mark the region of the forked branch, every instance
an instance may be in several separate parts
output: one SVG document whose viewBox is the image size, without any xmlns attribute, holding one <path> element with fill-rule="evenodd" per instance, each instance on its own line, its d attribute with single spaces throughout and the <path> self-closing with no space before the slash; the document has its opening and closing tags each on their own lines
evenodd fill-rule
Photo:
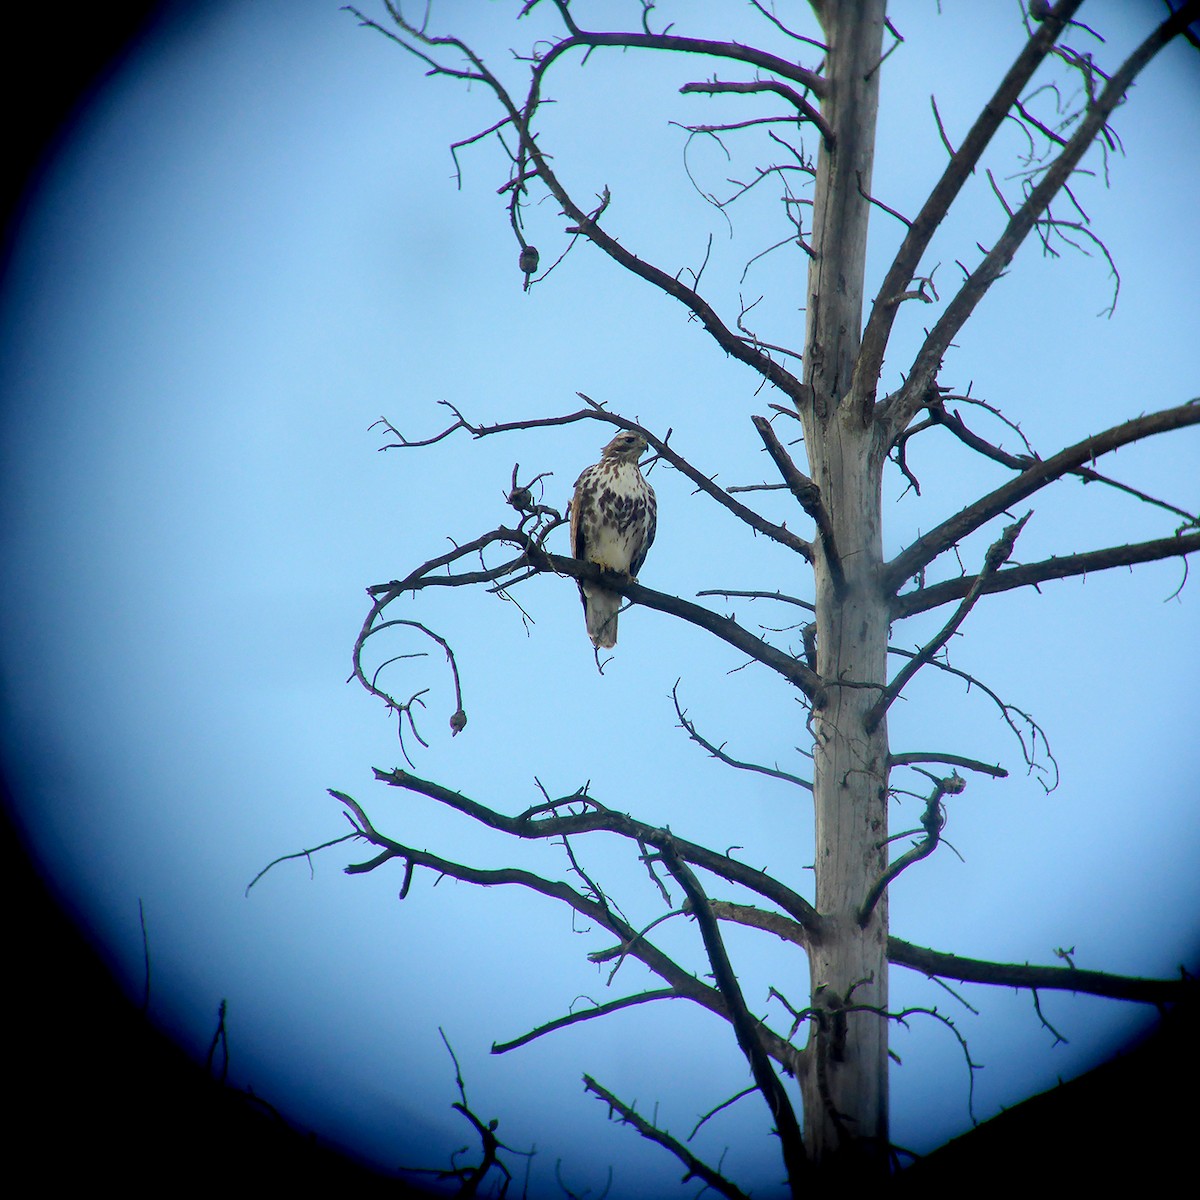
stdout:
<svg viewBox="0 0 1200 1200">
<path fill-rule="evenodd" d="M 826 85 L 820 76 L 773 56 L 731 43 L 711 42 L 652 33 L 601 33 L 582 30 L 574 21 L 566 3 L 556 4 L 570 35 L 534 55 L 529 90 L 523 103 L 519 103 L 475 51 L 459 38 L 433 35 L 406 19 L 397 4 L 388 0 L 388 10 L 397 31 L 389 30 L 352 8 L 360 22 L 384 33 L 430 66 L 430 73 L 485 85 L 494 94 L 518 140 L 513 166 L 514 178 L 522 189 L 536 176 L 558 203 L 572 233 L 582 235 L 621 266 L 683 304 L 728 355 L 740 360 L 797 402 L 804 391 L 800 379 L 730 329 L 698 291 L 684 284 L 679 277 L 638 257 L 600 224 L 598 212 L 592 213 L 575 200 L 557 176 L 532 127 L 541 99 L 541 88 L 547 70 L 561 55 L 578 46 L 588 49 L 604 46 L 673 50 L 738 59 L 760 65 L 821 95 Z M 438 55 L 459 54 L 466 67 L 449 67 Z"/>
<path fill-rule="evenodd" d="M 1163 47 L 1200 16 L 1200 0 L 1187 0 L 1143 41 L 1112 76 L 1100 94 L 1091 99 L 1071 139 L 1011 217 L 1001 235 L 946 308 L 925 339 L 898 394 L 886 401 L 880 417 L 885 423 L 887 441 L 894 441 L 922 407 L 924 394 L 940 368 L 944 354 L 985 293 L 1006 269 L 1020 246 L 1043 217 L 1111 116 L 1139 74 Z M 1069 4 L 1061 2 L 1051 18 L 1043 23 L 1030 43 L 1035 42 Z M 877 380 L 878 372 L 864 375 L 861 382 Z"/>
<path fill-rule="evenodd" d="M 1200 552 L 1200 531 L 1093 551 L 1061 556 L 1000 571 L 983 581 L 980 593 L 990 594 L 1064 578 L 1082 577 L 1104 570 L 1179 557 L 1186 560 L 1187 555 Z M 963 596 L 975 586 L 978 576 L 963 576 L 903 593 L 895 598 L 892 605 L 893 618 L 899 619 L 934 608 Z"/>
<path fill-rule="evenodd" d="M 526 840 L 542 840 L 602 831 L 619 835 L 640 846 L 652 846 L 661 852 L 668 841 L 678 856 L 734 884 L 743 886 L 777 905 L 810 932 L 820 929 L 820 919 L 814 908 L 801 895 L 764 872 L 605 806 L 581 791 L 513 817 L 491 808 L 433 781 L 422 779 L 402 770 L 384 771 L 376 768 L 375 777 L 390 786 L 423 795 L 470 817 L 486 827 Z M 570 812 L 571 805 L 581 805 L 584 811 Z"/>
<path fill-rule="evenodd" d="M 621 943 L 623 953 L 638 960 L 662 979 L 672 991 L 727 1020 L 731 1019 L 725 998 L 718 989 L 707 984 L 682 967 L 627 922 L 609 904 L 582 894 L 568 884 L 519 868 L 486 869 L 458 863 L 387 837 L 376 828 L 360 805 L 349 795 L 329 788 L 330 794 L 347 808 L 359 835 L 380 850 L 370 860 L 345 867 L 347 874 L 366 874 L 396 859 L 407 864 L 406 874 L 414 867 L 423 867 L 441 875 L 482 886 L 518 886 L 558 901 L 613 934 Z M 761 1022 L 757 1027 L 763 1049 L 792 1074 L 801 1068 L 801 1052 Z M 772 891 L 787 889 L 768 878 Z M 667 831 L 657 831 L 669 840 Z M 714 860 L 721 857 L 706 851 Z"/>
<path fill-rule="evenodd" d="M 799 119 L 811 122 L 820 132 L 827 147 L 832 149 L 835 139 L 832 131 L 818 109 L 800 93 L 776 80 L 760 80 L 747 82 L 710 80 L 705 82 L 694 82 L 686 84 L 679 89 L 682 94 L 696 93 L 712 95 L 726 93 L 750 94 L 768 92 L 781 96 L 796 108 Z"/>
<path fill-rule="evenodd" d="M 907 580 L 960 540 L 992 519 L 1077 467 L 1117 448 L 1160 433 L 1200 424 L 1200 397 L 1176 407 L 1141 416 L 1082 440 L 1045 460 L 1036 462 L 1009 481 L 958 512 L 912 543 L 885 567 L 883 585 L 888 592 L 895 592 Z"/>
<path fill-rule="evenodd" d="M 906 663 L 866 715 L 865 726 L 868 733 L 873 732 L 891 705 L 918 670 L 933 660 L 935 655 L 943 648 L 962 623 L 982 592 L 986 582 L 1011 556 L 1017 537 L 1033 513 L 1029 512 L 1017 522 L 1006 527 L 1000 538 L 990 546 L 985 556 L 984 567 L 954 613 L 939 632 Z"/>
<path fill-rule="evenodd" d="M 910 227 L 875 297 L 855 369 L 852 390 L 858 394 L 874 394 L 900 301 L 917 272 L 930 241 L 981 158 L 990 141 L 1083 0 L 1061 0 L 1023 48 L 946 167 L 943 174 Z"/>
<path fill-rule="evenodd" d="M 582 392 L 577 392 L 589 407 L 555 417 L 534 418 L 488 424 L 470 422 L 452 405 L 445 401 L 438 402 L 451 410 L 456 419 L 434 436 L 417 440 L 407 439 L 389 422 L 382 418 L 377 422 L 396 437 L 396 441 L 383 445 L 380 450 L 421 447 L 439 442 L 459 430 L 464 430 L 476 439 L 512 432 L 569 425 L 582 421 L 595 420 L 622 429 L 638 433 L 654 451 L 655 455 L 690 480 L 695 486 L 755 531 L 785 546 L 811 561 L 813 552 L 811 544 L 780 525 L 771 522 L 733 497 L 669 444 L 670 432 L 663 439 L 642 424 L 611 411 Z"/>
<path fill-rule="evenodd" d="M 427 587 L 456 586 L 503 582 L 510 587 L 516 572 L 523 571 L 522 578 L 541 573 L 602 583 L 605 588 L 623 594 L 634 603 L 675 616 L 710 633 L 783 677 L 819 708 L 825 701 L 824 681 L 806 663 L 754 635 L 731 618 L 681 598 L 645 587 L 622 573 L 604 570 L 593 563 L 553 554 L 543 548 L 545 532 L 535 534 L 503 526 L 467 545 L 420 566 L 402 579 L 369 587 L 373 603 L 354 647 L 354 674 L 371 693 L 381 697 L 393 709 L 400 705 L 369 678 L 362 663 L 362 652 L 368 638 L 390 623 L 379 620 L 386 607 L 401 596 Z M 497 543 L 519 547 L 523 555 L 498 567 L 454 574 L 435 573 L 463 556 Z M 463 712 L 461 698 L 455 715 Z"/>
</svg>

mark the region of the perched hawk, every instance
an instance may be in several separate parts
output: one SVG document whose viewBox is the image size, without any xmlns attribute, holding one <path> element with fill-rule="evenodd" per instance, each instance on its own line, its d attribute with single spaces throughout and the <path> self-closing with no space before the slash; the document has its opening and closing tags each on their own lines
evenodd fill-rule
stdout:
<svg viewBox="0 0 1200 1200">
<path fill-rule="evenodd" d="M 571 549 L 575 558 L 636 578 L 656 533 L 656 500 L 654 491 L 638 469 L 638 460 L 648 447 L 646 441 L 634 432 L 622 431 L 603 448 L 600 461 L 584 470 L 577 480 L 570 508 Z M 617 626 L 621 595 L 591 582 L 579 582 L 588 635 L 596 648 L 614 647 L 617 639 Z"/>
</svg>

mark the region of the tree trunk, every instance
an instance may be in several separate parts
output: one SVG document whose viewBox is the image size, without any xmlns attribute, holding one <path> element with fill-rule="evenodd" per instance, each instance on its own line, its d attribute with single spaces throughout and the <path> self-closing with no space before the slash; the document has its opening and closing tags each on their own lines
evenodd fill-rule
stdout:
<svg viewBox="0 0 1200 1200">
<path fill-rule="evenodd" d="M 810 951 L 812 1004 L 821 1016 L 813 1022 L 803 1086 L 805 1143 L 813 1161 L 825 1171 L 872 1175 L 887 1169 L 887 900 L 883 896 L 863 928 L 858 918 L 869 891 L 886 866 L 888 745 L 885 720 L 869 733 L 865 719 L 886 679 L 887 606 L 881 590 L 881 453 L 869 413 L 874 396 L 857 396 L 849 390 L 861 338 L 866 244 L 882 43 L 886 0 L 841 0 L 825 6 L 828 94 L 821 108 L 834 137 L 820 148 L 814 206 L 813 257 L 809 271 L 803 380 L 813 389 L 803 419 L 810 469 L 829 517 L 841 580 L 826 546 L 818 542 L 816 573 L 817 670 L 828 683 L 828 699 L 815 713 L 816 906 L 826 920 Z M 845 1012 L 846 1007 L 869 1006 L 870 1011 Z"/>
</svg>

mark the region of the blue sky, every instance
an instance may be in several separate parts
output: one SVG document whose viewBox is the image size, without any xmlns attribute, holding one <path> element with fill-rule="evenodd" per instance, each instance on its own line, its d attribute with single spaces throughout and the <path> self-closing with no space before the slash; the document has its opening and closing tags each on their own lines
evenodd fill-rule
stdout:
<svg viewBox="0 0 1200 1200">
<path fill-rule="evenodd" d="M 457 1049 L 473 1103 L 514 1147 L 538 1146 L 534 1180 L 598 1189 L 612 1163 L 615 1195 L 657 1194 L 679 1176 L 672 1159 L 609 1122 L 578 1081 L 585 1070 L 678 1133 L 745 1083 L 745 1067 L 723 1026 L 676 1001 L 575 1028 L 498 1058 L 488 1048 L 607 990 L 585 953 L 606 944 L 539 897 L 487 893 L 421 876 L 399 905 L 400 870 L 347 878 L 345 847 L 276 868 L 245 898 L 244 887 L 268 861 L 346 830 L 327 786 L 351 793 L 396 837 L 479 866 L 519 862 L 560 878 L 566 866 L 551 847 L 510 847 L 371 778 L 402 760 L 387 713 L 346 678 L 366 588 L 503 522 L 509 473 L 551 471 L 546 499 L 559 507 L 608 434 L 589 425 L 383 455 L 371 423 L 382 414 L 414 437 L 441 427 L 446 399 L 480 422 L 564 413 L 582 391 L 645 423 L 727 485 L 770 478 L 748 417 L 771 400 L 667 300 L 580 244 L 546 283 L 525 294 L 497 188 L 506 170 L 494 144 L 464 153 L 464 187 L 455 190 L 447 145 L 495 119 L 485 95 L 424 77 L 417 63 L 330 3 L 186 4 L 80 117 L 29 206 L 0 305 L 0 538 L 7 578 L 0 651 L 7 723 L 4 750 L 32 850 L 139 995 L 143 901 L 154 960 L 152 1014 L 198 1052 L 227 997 L 233 1076 L 304 1124 L 383 1163 L 439 1163 L 466 1138 L 439 1026 Z M 1009 781 L 973 778 L 951 807 L 945 847 L 892 888 L 894 934 L 975 957 L 1044 962 L 1073 945 L 1079 966 L 1163 976 L 1197 960 L 1198 608 L 1175 563 L 996 597 L 971 613 L 952 660 L 1034 715 L 1049 734 L 1064 780 L 1047 797 L 987 702 L 928 672 L 892 712 L 893 748 L 950 750 L 1010 767 Z M 598 678 L 572 584 L 541 578 L 520 589 L 532 626 L 499 599 L 456 592 L 410 606 L 455 645 L 471 724 L 451 741 L 448 678 L 435 656 L 403 666 L 395 690 L 432 688 L 417 771 L 511 813 L 590 779 L 597 798 L 800 881 L 813 850 L 807 797 L 785 784 L 721 768 L 674 728 L 673 683 L 701 731 L 740 757 L 802 769 L 803 714 L 785 685 L 652 611 L 627 614 L 616 659 Z M 1127 152 L 1078 193 L 1123 276 L 1114 317 L 1104 259 L 1023 249 L 948 357 L 942 379 L 997 404 L 1043 454 L 1144 411 L 1197 395 L 1193 329 L 1198 328 L 1196 52 L 1178 46 L 1156 61 L 1115 121 Z M 675 91 L 712 68 L 625 54 L 564 66 L 543 134 L 567 183 L 585 197 L 611 187 L 608 227 L 640 254 L 672 270 L 699 264 L 714 233 L 705 283 L 722 312 L 761 292 L 757 329 L 768 342 L 802 342 L 803 260 L 780 249 L 742 273 L 746 259 L 783 236 L 776 197 L 756 194 L 729 227 L 687 182 L 679 122 L 751 112 Z M 913 2 L 891 12 L 906 41 L 885 65 L 874 193 L 903 212 L 915 211 L 945 160 L 928 104 L 934 90 L 951 140 L 961 135 L 1021 43 L 1016 5 Z M 1092 1064 L 1142 1025 L 1146 1012 L 1083 998 L 1043 996 L 1043 1011 L 1070 1042 L 1056 1047 L 1026 997 L 960 988 L 980 1015 L 897 967 L 893 1001 L 939 1005 L 971 1042 L 979 1118 Z M 659 468 L 660 531 L 642 580 L 686 597 L 705 587 L 807 589 L 796 563 Z M 955 1039 L 929 1020 L 895 1036 L 894 1139 L 923 1151 L 968 1126 L 966 1070 Z M 1038 499 L 1017 551 L 1022 561 L 1171 533 L 1171 518 L 1093 487 L 1064 482 Z M 911 448 L 924 495 L 889 493 L 889 553 L 1004 477 L 934 432 Z M 778 1174 L 765 1109 L 755 1096 L 711 1122 L 697 1151 L 767 1192 Z M 1199 440 L 1194 429 L 1119 452 L 1105 469 L 1194 510 Z M 930 252 L 946 300 L 960 259 L 1001 229 L 1002 213 L 980 178 Z M 763 1009 L 768 983 L 802 1003 L 805 964 L 746 930 L 727 934 L 751 1004 Z M 512 4 L 434 6 L 499 64 L 533 35 L 511 25 Z M 587 866 L 643 920 L 657 900 L 620 845 L 587 846 Z M 1097 2 L 1085 10 L 1109 66 L 1139 37 L 1156 8 Z M 688 5 L 687 30 L 776 44 L 751 9 Z M 904 312 L 884 372 L 893 387 L 933 313 Z M 693 142 L 687 165 L 713 191 L 747 165 Z M 528 214 L 545 263 L 563 248 L 562 220 L 548 202 Z M 868 292 L 897 246 L 899 225 L 876 214 Z M 742 623 L 784 626 L 792 616 L 741 601 Z M 1008 175 L 1022 144 L 1012 129 L 988 163 Z M 695 963 L 695 930 L 679 925 L 663 941 Z M 945 616 L 898 627 L 898 644 L 918 644 Z M 764 496 L 762 512 L 798 523 L 780 496 Z M 963 544 L 964 562 L 978 561 L 994 530 Z M 895 809 L 894 830 L 917 824 L 913 801 Z M 1015 449 L 1012 434 L 980 418 L 979 429 Z M 631 965 L 612 988 L 642 986 Z"/>
</svg>

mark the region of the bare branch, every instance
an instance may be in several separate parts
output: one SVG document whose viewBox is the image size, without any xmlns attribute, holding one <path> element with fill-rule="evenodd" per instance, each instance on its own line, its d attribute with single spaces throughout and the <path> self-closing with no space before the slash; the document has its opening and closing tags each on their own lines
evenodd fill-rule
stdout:
<svg viewBox="0 0 1200 1200">
<path fill-rule="evenodd" d="M 587 1090 L 609 1105 L 610 1116 L 614 1113 L 618 1114 L 622 1123 L 630 1125 L 643 1137 L 664 1147 L 677 1157 L 688 1168 L 682 1182 L 695 1178 L 702 1179 L 706 1186 L 731 1200 L 748 1200 L 746 1194 L 723 1176 L 694 1155 L 678 1140 L 652 1124 L 639 1115 L 633 1107 L 625 1104 L 600 1085 L 591 1076 L 584 1074 L 583 1079 Z"/>
<path fill-rule="evenodd" d="M 837 594 L 842 597 L 845 591 L 845 579 L 829 515 L 823 503 L 819 487 L 798 469 L 775 434 L 768 419 L 757 415 L 752 417 L 752 421 L 787 486 L 804 510 L 814 521 L 817 527 L 826 563 Z"/>
<path fill-rule="evenodd" d="M 960 511 L 915 541 L 886 565 L 883 585 L 887 591 L 892 592 L 959 540 L 988 521 L 1084 463 L 1120 447 L 1153 435 L 1200 423 L 1200 397 L 1176 407 L 1141 416 L 1082 440 L 1048 459 L 1034 463 L 1013 479 Z"/>
<path fill-rule="evenodd" d="M 686 1140 L 691 1141 L 702 1126 L 709 1120 L 744 1097 L 752 1094 L 758 1089 L 751 1085 L 711 1109 L 699 1119 Z"/>
<path fill-rule="evenodd" d="M 986 554 L 984 567 L 954 613 L 939 632 L 914 656 L 904 666 L 865 717 L 866 728 L 869 733 L 876 728 L 889 707 L 920 668 L 930 662 L 945 645 L 961 624 L 982 593 L 985 583 L 1011 555 L 1016 540 L 1032 513 L 1032 510 L 1018 521 L 1006 527 L 1000 538 L 990 546 Z"/>
<path fill-rule="evenodd" d="M 567 3 L 559 3 L 558 8 L 571 35 L 558 42 L 539 59 L 539 67 L 542 72 L 559 56 L 576 47 L 607 47 L 653 49 L 696 54 L 743 62 L 790 80 L 821 98 L 827 93 L 827 85 L 823 76 L 765 51 L 737 43 L 693 38 L 667 34 L 584 31 L 572 20 Z"/>
<path fill-rule="evenodd" d="M 669 273 L 637 257 L 598 223 L 598 213 L 588 213 L 572 198 L 555 173 L 530 127 L 540 102 L 541 84 L 550 65 L 570 49 L 602 47 L 644 48 L 712 55 L 752 63 L 809 89 L 817 96 L 824 95 L 826 83 L 821 76 L 770 54 L 736 44 L 649 33 L 584 32 L 574 21 L 566 4 L 556 5 L 571 35 L 537 56 L 525 104 L 518 104 L 499 79 L 467 44 L 454 37 L 434 37 L 405 19 L 395 4 L 389 4 L 389 13 L 405 38 L 385 30 L 390 38 L 425 61 L 434 73 L 483 83 L 494 93 L 519 139 L 513 167 L 522 181 L 535 174 L 558 202 L 573 231 L 582 234 L 623 267 L 683 303 L 728 354 L 749 366 L 793 399 L 802 393 L 801 381 L 761 351 L 745 343 L 723 323 L 713 308 L 694 290 Z M 434 52 L 456 51 L 470 65 L 465 69 L 447 67 L 432 56 Z M 382 28 L 356 13 L 365 25 Z"/>
<path fill-rule="evenodd" d="M 963 444 L 992 460 L 1012 469 L 1022 471 L 1041 460 L 1030 450 L 1024 454 L 1013 454 L 988 442 L 970 429 L 957 411 L 948 412 L 944 406 L 946 400 L 963 400 L 973 403 L 984 403 L 972 397 L 941 397 L 926 405 L 932 422 L 949 430 Z M 1150 505 L 1161 508 L 1191 523 L 1200 524 L 1200 516 L 1087 467 L 1080 466 L 1065 472 L 1078 478 L 1084 483 L 1098 483 L 1122 492 Z M 910 434 L 928 426 L 923 423 L 919 426 L 910 425 L 896 444 L 898 448 Z M 994 415 L 1000 415 L 991 405 L 985 405 Z"/>
<path fill-rule="evenodd" d="M 752 6 L 765 18 L 783 33 L 796 40 L 813 46 L 824 52 L 828 50 L 828 45 L 818 40 L 798 33 L 784 25 L 774 13 L 768 10 L 757 0 L 750 0 Z"/>
<path fill-rule="evenodd" d="M 888 937 L 888 957 L 891 962 L 920 971 L 932 977 L 944 977 L 962 981 L 1018 988 L 1053 989 L 1158 1005 L 1196 999 L 1197 982 L 1190 978 L 1161 980 L 1132 977 L 1075 968 L 998 963 L 967 958 L 914 945 L 894 937 Z"/>
<path fill-rule="evenodd" d="M 815 909 L 797 893 L 763 872 L 670 833 L 603 806 L 593 798 L 580 795 L 560 799 L 559 806 L 578 799 L 587 801 L 586 811 L 568 815 L 558 814 L 535 820 L 529 813 L 545 810 L 532 810 L 517 817 L 505 815 L 432 781 L 421 779 L 399 768 L 386 772 L 376 768 L 375 777 L 390 786 L 424 795 L 468 816 L 488 827 L 524 839 L 537 840 L 601 830 L 623 836 L 638 844 L 653 846 L 660 851 L 668 839 L 682 858 L 731 882 L 744 886 L 775 903 L 807 929 L 819 930 L 821 920 Z"/>
<path fill-rule="evenodd" d="M 483 582 L 494 583 L 517 568 L 528 568 L 533 573 L 552 573 L 563 577 L 600 582 L 607 589 L 621 593 L 635 603 L 673 615 L 708 631 L 746 655 L 775 671 L 818 706 L 824 702 L 824 686 L 819 676 L 805 663 L 751 633 L 733 620 L 686 600 L 645 587 L 624 574 L 601 569 L 593 563 L 551 554 L 542 548 L 543 535 L 535 536 L 522 530 L 502 527 L 462 548 L 422 565 L 403 579 L 373 586 L 368 590 L 375 598 L 356 643 L 354 653 L 354 674 L 368 691 L 382 699 L 390 709 L 401 711 L 406 707 L 367 678 L 361 663 L 362 647 L 370 636 L 392 626 L 417 624 L 400 620 L 379 623 L 378 618 L 386 606 L 406 592 L 415 592 L 429 586 L 461 586 Z M 443 576 L 428 574 L 432 570 L 493 542 L 505 542 L 523 549 L 523 556 L 494 569 Z M 461 727 L 465 720 L 460 697 L 451 728 Z M 441 643 L 445 640 L 427 631 Z"/>
<path fill-rule="evenodd" d="M 806 695 L 815 706 L 820 707 L 825 698 L 824 684 L 820 677 L 806 664 L 755 636 L 731 619 L 672 595 L 655 591 L 631 580 L 623 574 L 602 570 L 591 563 L 551 554 L 541 549 L 534 541 L 518 531 L 505 530 L 505 539 L 524 546 L 532 567 L 577 579 L 595 580 L 608 589 L 619 592 L 635 603 L 679 617 L 709 632 L 781 675 Z"/>
<path fill-rule="evenodd" d="M 815 606 L 810 602 L 778 592 L 772 592 L 751 590 L 707 589 L 696 593 L 700 596 L 717 595 L 727 597 L 741 597 L 753 599 L 771 599 L 798 606 L 815 613 Z"/>
<path fill-rule="evenodd" d="M 889 206 L 868 193 L 863 187 L 861 171 L 856 172 L 858 192 L 861 197 L 890 215 L 907 227 L 911 228 L 912 222 L 895 209 Z"/>
<path fill-rule="evenodd" d="M 699 882 L 668 839 L 661 848 L 664 864 L 680 884 L 692 905 L 718 988 L 725 1000 L 738 1044 L 748 1061 L 756 1084 L 770 1108 L 781 1143 L 787 1175 L 793 1192 L 805 1176 L 808 1163 L 800 1128 L 790 1101 L 764 1047 L 760 1034 L 760 1023 L 749 1013 L 721 937 L 717 921 Z"/>
<path fill-rule="evenodd" d="M 311 876 L 313 871 L 312 860 L 312 855 L 330 847 L 360 837 L 359 833 L 355 831 L 330 840 L 310 848 L 280 856 L 270 862 L 260 870 L 245 888 L 244 895 L 248 896 L 252 888 L 271 870 L 276 866 L 284 862 L 302 858 L 308 862 Z"/>
<path fill-rule="evenodd" d="M 535 1152 L 515 1150 L 497 1139 L 495 1131 L 499 1123 L 495 1118 L 485 1122 L 470 1108 L 458 1059 L 443 1030 L 439 1026 L 439 1033 L 455 1067 L 455 1080 L 461 1098 L 450 1106 L 465 1117 L 475 1130 L 481 1140 L 482 1158 L 478 1164 L 467 1166 L 453 1165 L 449 1168 L 418 1168 L 402 1166 L 398 1169 L 405 1174 L 431 1175 L 442 1181 L 455 1180 L 459 1183 L 459 1196 L 470 1197 L 477 1195 L 483 1181 L 494 1166 L 504 1177 L 498 1194 L 503 1199 L 512 1180 L 511 1173 L 498 1156 L 499 1151 L 503 1150 L 530 1158 Z M 452 1165 L 457 1157 L 456 1153 L 451 1160 Z"/>
<path fill-rule="evenodd" d="M 725 1000 L 721 993 L 678 965 L 646 938 L 642 937 L 608 906 L 584 896 L 566 883 L 551 880 L 519 868 L 484 869 L 457 863 L 388 838 L 376 829 L 361 806 L 347 794 L 329 788 L 329 794 L 344 804 L 353 816 L 359 834 L 381 850 L 372 860 L 344 867 L 347 874 L 363 874 L 377 869 L 396 858 L 447 876 L 484 887 L 515 885 L 564 903 L 584 917 L 612 933 L 629 947 L 629 952 L 678 993 L 726 1020 L 730 1019 Z M 732 868 L 726 877 L 739 882 L 761 875 L 767 890 L 762 893 L 779 902 L 774 893 L 783 895 L 791 892 L 768 876 L 699 848 L 698 864 L 713 870 L 712 862 L 729 864 Z M 800 1052 L 764 1025 L 758 1028 L 766 1051 L 792 1073 L 800 1068 Z M 692 854 L 688 844 L 675 840 L 676 847 L 688 847 L 684 852 Z M 796 896 L 802 909 L 813 910 Z M 377 772 L 390 783 L 394 780 Z M 441 789 L 447 795 L 458 795 Z"/>
<path fill-rule="evenodd" d="M 980 590 L 985 595 L 1059 579 L 1083 576 L 1103 570 L 1178 557 L 1183 558 L 1200 550 L 1200 531 L 1138 543 L 1053 558 L 1000 571 L 985 580 Z M 934 608 L 965 595 L 974 586 L 977 576 L 964 576 L 914 590 L 896 597 L 892 606 L 893 616 L 898 619 Z"/>
<path fill-rule="evenodd" d="M 874 395 L 898 306 L 894 299 L 903 293 L 916 272 L 932 237 L 975 168 L 992 137 L 1082 0 L 1061 0 L 1046 21 L 1042 22 L 1013 64 L 947 166 L 910 228 L 876 295 L 855 368 L 852 390 L 857 393 Z M 943 142 L 950 148 L 943 129 Z"/>
<path fill-rule="evenodd" d="M 889 766 L 911 765 L 921 763 L 937 763 L 961 767 L 999 778 L 1007 778 L 1009 772 L 998 765 L 992 765 L 960 755 L 944 753 L 912 752 L 889 755 Z"/>
<path fill-rule="evenodd" d="M 771 92 L 784 98 L 795 106 L 802 120 L 809 121 L 819 130 L 826 145 L 831 148 L 835 140 L 832 131 L 817 108 L 795 90 L 776 80 L 761 80 L 749 82 L 738 82 L 720 81 L 690 82 L 679 89 L 681 94 L 701 93 L 706 94 L 734 93 L 745 94 Z"/>
<path fill-rule="evenodd" d="M 501 1043 L 494 1042 L 491 1048 L 493 1054 L 502 1054 L 526 1044 L 545 1034 L 588 1020 L 606 1015 L 630 1007 L 657 1000 L 681 998 L 681 994 L 671 987 L 643 992 L 574 1012 L 543 1024 L 517 1038 Z"/>
<path fill-rule="evenodd" d="M 556 417 L 533 418 L 487 425 L 470 423 L 451 405 L 457 420 L 433 437 L 416 442 L 404 440 L 380 448 L 384 449 L 416 447 L 432 444 L 462 428 L 477 439 L 510 432 L 555 427 L 593 420 L 638 433 L 655 452 L 656 457 L 663 459 L 705 493 L 759 533 L 793 550 L 810 562 L 813 553 L 811 544 L 781 526 L 769 521 L 734 498 L 670 446 L 665 438 L 661 438 L 644 426 L 609 410 L 582 392 L 577 392 L 589 407 Z M 380 417 L 380 423 L 395 434 L 394 427 Z M 454 555 L 448 555 L 445 562 L 452 561 Z"/>
<path fill-rule="evenodd" d="M 709 903 L 713 913 L 719 919 L 732 921 L 750 927 L 770 932 L 784 940 L 806 949 L 810 946 L 810 934 L 801 924 L 782 914 L 735 902 L 711 899 Z"/>
<path fill-rule="evenodd" d="M 684 729 L 690 738 L 709 752 L 711 756 L 735 768 L 758 773 L 792 783 L 811 791 L 813 787 L 811 782 L 777 768 L 766 767 L 758 764 L 742 762 L 731 757 L 724 752 L 724 745 L 716 746 L 700 735 L 682 707 L 678 697 L 679 679 L 672 688 L 672 699 L 675 706 L 680 728 Z"/>
<path fill-rule="evenodd" d="M 925 811 L 920 821 L 925 833 L 923 840 L 892 862 L 871 888 L 858 914 L 859 927 L 865 929 L 876 905 L 886 889 L 907 867 L 931 854 L 937 847 L 945 820 L 942 802 L 943 796 L 960 794 L 965 789 L 965 781 L 955 771 L 950 777 L 936 779 L 934 789 L 927 798 Z"/>
<path fill-rule="evenodd" d="M 1040 739 L 1045 751 L 1046 757 L 1053 770 L 1053 781 L 1049 785 L 1040 780 L 1047 794 L 1057 788 L 1059 780 L 1059 769 L 1044 730 L 1029 713 L 1003 700 L 996 692 L 970 673 L 936 658 L 928 664 L 967 683 L 968 691 L 975 688 L 984 693 L 996 706 L 1021 747 L 1023 757 L 1030 772 L 1037 772 L 1039 777 L 1045 773 L 1045 769 L 1037 760 L 1037 744 Z M 888 653 L 911 659 L 916 657 L 917 653 L 888 645 Z M 1027 729 L 1030 742 L 1026 743 L 1026 733 L 1022 731 L 1022 724 Z M 954 763 L 952 758 L 946 758 L 938 760 Z M 969 765 L 968 759 L 958 765 Z M 1015 721 L 1013 713 L 1020 719 Z"/>
<path fill-rule="evenodd" d="M 1136 78 L 1157 53 L 1200 14 L 1200 0 L 1188 0 L 1141 43 L 1112 77 L 1100 95 L 1091 101 L 1073 136 L 1013 216 L 1001 236 L 955 296 L 927 336 L 900 391 L 885 402 L 880 416 L 888 424 L 888 440 L 894 439 L 921 407 L 926 386 L 934 379 L 949 345 L 991 285 L 1000 277 L 1031 230 L 1068 179 Z M 856 367 L 856 383 L 875 385 L 882 362 L 882 346 L 876 362 L 873 341 L 871 357 L 864 354 Z M 1057 7 L 1031 40 L 1030 46 L 1057 20 L 1061 11 L 1074 5 L 1068 0 Z M 869 324 L 863 346 L 872 333 Z"/>
</svg>

